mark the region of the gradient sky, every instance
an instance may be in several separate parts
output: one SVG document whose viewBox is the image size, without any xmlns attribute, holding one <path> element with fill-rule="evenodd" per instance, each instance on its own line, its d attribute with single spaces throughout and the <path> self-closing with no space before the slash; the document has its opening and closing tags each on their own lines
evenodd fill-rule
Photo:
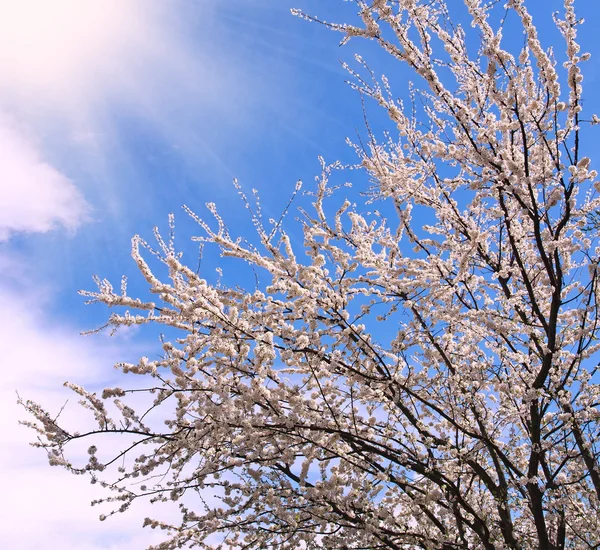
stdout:
<svg viewBox="0 0 600 550">
<path fill-rule="evenodd" d="M 118 283 L 122 274 L 129 275 L 132 295 L 140 283 L 129 255 L 131 235 L 138 233 L 150 241 L 154 224 L 166 229 L 168 212 L 176 212 L 179 242 L 192 265 L 198 260 L 189 236 L 199 233 L 181 208 L 184 203 L 203 216 L 205 202 L 217 203 L 233 231 L 245 236 L 252 224 L 230 181 L 236 176 L 247 193 L 258 188 L 266 217 L 278 217 L 299 178 L 308 188 L 319 171 L 318 155 L 351 163 L 356 159 L 344 139 L 365 131 L 359 97 L 344 82 L 347 75 L 339 64 L 360 50 L 376 71 L 385 71 L 394 83 L 404 84 L 407 74 L 363 43 L 339 48 L 340 36 L 289 15 L 292 7 L 340 21 L 353 14 L 353 4 L 333 0 L 0 0 L 0 333 L 4 374 L 0 387 L 0 484 L 5 494 L 0 503 L 0 548 L 81 550 L 141 548 L 161 538 L 140 526 L 149 509 L 142 506 L 102 524 L 88 502 L 98 494 L 86 480 L 49 467 L 43 453 L 26 445 L 32 435 L 16 423 L 23 415 L 16 405 L 16 389 L 23 397 L 37 399 L 56 412 L 71 395 L 61 385 L 67 379 L 98 388 L 115 380 L 114 362 L 151 354 L 158 345 L 154 333 L 131 331 L 109 338 L 107 334 L 84 338 L 78 333 L 100 326 L 108 314 L 102 307 L 85 306 L 78 289 L 93 289 L 92 274 Z M 595 0 L 579 0 L 579 12 L 589 21 L 581 33 L 583 48 L 600 58 L 597 30 L 600 8 Z M 539 16 L 542 37 L 554 42 L 550 13 L 561 6 L 557 0 L 533 1 L 532 11 Z M 598 62 L 595 56 L 584 69 L 587 101 L 598 102 Z M 203 274 L 214 273 L 218 259 L 207 254 L 202 263 Z M 377 129 L 382 120 L 373 114 Z"/>
</svg>

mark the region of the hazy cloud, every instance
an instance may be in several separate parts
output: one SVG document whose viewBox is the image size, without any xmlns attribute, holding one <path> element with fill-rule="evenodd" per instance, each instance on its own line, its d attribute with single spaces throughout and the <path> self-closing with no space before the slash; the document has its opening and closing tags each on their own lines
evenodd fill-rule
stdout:
<svg viewBox="0 0 600 550">
<path fill-rule="evenodd" d="M 63 226 L 69 230 L 73 230 L 86 218 L 88 207 L 82 195 L 68 178 L 42 159 L 41 154 L 29 140 L 8 124 L 0 125 L 0 241 L 8 239 L 14 232 L 45 232 L 57 226 Z"/>
</svg>

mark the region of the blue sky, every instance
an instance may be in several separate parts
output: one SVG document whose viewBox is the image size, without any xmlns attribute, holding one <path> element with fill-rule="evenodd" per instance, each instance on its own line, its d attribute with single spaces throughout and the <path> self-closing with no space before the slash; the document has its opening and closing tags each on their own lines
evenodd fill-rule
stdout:
<svg viewBox="0 0 600 550">
<path fill-rule="evenodd" d="M 60 385 L 67 379 L 99 386 L 114 379 L 113 363 L 118 359 L 133 359 L 156 347 L 154 335 L 132 332 L 110 339 L 106 335 L 83 339 L 78 332 L 100 326 L 108 313 L 103 308 L 86 307 L 76 291 L 93 288 L 92 274 L 118 281 L 123 273 L 129 275 L 133 294 L 139 281 L 129 255 L 130 239 L 136 232 L 150 240 L 154 224 L 166 228 L 168 212 L 176 212 L 179 242 L 194 264 L 196 248 L 188 242 L 195 228 L 181 209 L 183 203 L 203 215 L 205 202 L 216 202 L 233 230 L 244 236 L 252 224 L 230 181 L 236 176 L 247 193 L 258 188 L 266 216 L 278 216 L 300 178 L 308 187 L 319 170 L 318 154 L 329 160 L 355 161 L 344 139 L 364 130 L 359 97 L 343 82 L 347 76 L 340 65 L 359 50 L 378 73 L 383 71 L 402 87 L 407 75 L 368 45 L 356 43 L 339 49 L 340 36 L 290 16 L 292 6 L 338 21 L 352 16 L 354 4 L 337 0 L 55 0 L 0 0 L 0 333 L 6 345 L 3 355 L 5 376 L 0 386 L 0 424 L 6 437 L 0 452 L 0 483 L 10 496 L 0 503 L 4 526 L 0 535 L 0 548 L 120 549 L 142 547 L 155 539 L 153 533 L 139 530 L 145 509 L 106 524 L 97 522 L 98 512 L 87 505 L 95 494 L 85 481 L 48 467 L 42 454 L 25 446 L 31 435 L 16 425 L 15 390 L 59 409 L 69 395 Z M 583 47 L 600 57 L 595 28 L 600 13 L 597 1 L 581 0 L 578 11 L 589 21 L 581 30 Z M 531 10 L 540 16 L 542 36 L 555 41 L 549 13 L 561 3 L 533 1 Z M 586 67 L 586 98 L 593 103 L 599 89 L 595 56 Z M 208 272 L 217 268 L 216 259 L 208 256 L 201 267 Z"/>
</svg>

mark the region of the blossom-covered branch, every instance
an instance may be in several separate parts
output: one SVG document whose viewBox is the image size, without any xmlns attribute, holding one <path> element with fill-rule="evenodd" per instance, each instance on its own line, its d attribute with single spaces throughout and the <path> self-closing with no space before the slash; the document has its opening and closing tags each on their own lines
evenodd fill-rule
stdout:
<svg viewBox="0 0 600 550">
<path fill-rule="evenodd" d="M 132 255 L 157 302 L 141 301 L 98 279 L 99 291 L 82 293 L 93 301 L 124 309 L 110 317 L 109 326 L 160 324 L 180 334 L 163 345 L 163 357 L 120 366 L 153 382 L 148 390 L 106 389 L 101 397 L 70 384 L 96 421 L 87 433 L 73 433 L 36 403 L 24 402 L 51 461 L 103 484 L 123 511 L 138 498 L 180 501 L 182 523 L 170 525 L 148 518 L 148 524 L 169 531 L 162 549 L 182 546 L 248 548 L 536 549 L 597 548 L 600 544 L 600 391 L 598 383 L 598 236 L 593 222 L 600 208 L 595 172 L 582 139 L 582 65 L 590 56 L 580 52 L 573 0 L 565 0 L 563 15 L 554 19 L 564 41 L 563 69 L 542 45 L 524 0 L 510 0 L 507 6 L 464 0 L 480 49 L 471 56 L 471 37 L 453 18 L 454 2 L 407 0 L 356 0 L 361 24 L 324 23 L 350 40 L 371 39 L 416 75 L 410 107 L 397 100 L 386 77 L 377 80 L 361 57 L 350 71 L 354 88 L 386 109 L 398 135 L 355 148 L 372 184 L 362 205 L 353 204 L 332 183 L 339 165 L 325 165 L 313 193 L 313 210 L 302 210 L 303 249 L 294 248 L 282 218 L 266 228 L 259 209 L 252 210 L 259 246 L 231 236 L 215 205 L 209 205 L 213 221 L 193 215 L 203 233 L 197 240 L 256 270 L 268 284 L 246 289 L 210 283 L 184 264 L 172 244 L 159 237 L 157 252 L 136 236 Z M 108 464 L 98 460 L 95 446 L 86 465 L 74 466 L 67 456 L 70 441 L 108 433 L 128 434 L 136 438 L 117 457 L 132 456 L 117 481 L 101 478 Z M 145 422 L 146 413 L 125 403 L 140 390 L 152 396 L 151 413 L 163 413 L 166 429 L 156 430 Z M 525 34 L 522 50 L 504 45 L 502 34 L 509 20 Z M 168 270 L 168 280 L 158 280 L 146 258 L 159 259 Z M 130 482 L 137 478 L 147 479 L 137 491 Z"/>
</svg>

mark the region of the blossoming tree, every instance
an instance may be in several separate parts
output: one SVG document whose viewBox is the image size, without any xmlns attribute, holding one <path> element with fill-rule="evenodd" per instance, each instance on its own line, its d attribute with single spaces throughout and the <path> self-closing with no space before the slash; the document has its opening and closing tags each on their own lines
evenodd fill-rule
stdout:
<svg viewBox="0 0 600 550">
<path fill-rule="evenodd" d="M 584 152 L 582 133 L 599 119 L 583 115 L 581 64 L 589 58 L 575 41 L 579 21 L 570 0 L 554 21 L 564 40 L 559 62 L 541 44 L 525 0 L 510 0 L 506 6 L 474 0 L 446 4 L 441 0 L 357 0 L 360 24 L 324 23 L 349 39 L 371 39 L 417 75 L 408 109 L 392 95 L 387 79 L 372 79 L 366 66 L 353 73 L 353 86 L 384 108 L 398 132 L 379 142 L 369 131 L 369 144 L 356 149 L 372 183 L 363 204 L 353 204 L 329 182 L 335 166 L 325 166 L 312 195 L 312 210 L 302 210 L 303 248 L 280 223 L 265 223 L 256 211 L 257 247 L 232 236 L 212 204 L 212 222 L 196 217 L 204 246 L 217 246 L 222 255 L 250 265 L 268 284 L 242 288 L 210 283 L 182 262 L 171 243 L 161 240 L 154 254 L 168 268 L 168 278 L 160 281 L 147 262 L 149 246 L 136 236 L 132 254 L 157 301 L 136 299 L 98 279 L 99 291 L 84 293 L 90 300 L 125 309 L 109 317 L 111 327 L 157 323 L 174 335 L 160 359 L 119 366 L 149 380 L 150 411 L 165 420 L 157 429 L 130 400 L 141 389 L 106 388 L 101 397 L 69 383 L 96 420 L 86 433 L 75 433 L 36 403 L 23 401 L 50 461 L 102 484 L 119 512 L 143 497 L 180 502 L 181 522 L 170 525 L 148 518 L 147 524 L 167 530 L 161 549 L 185 546 L 248 548 L 537 549 L 598 548 L 600 544 L 600 388 L 598 384 L 599 319 L 596 174 Z M 92 445 L 87 464 L 69 460 L 69 444 L 80 439 L 100 441 L 106 433 L 129 434 L 118 476 L 106 479 L 109 470 Z M 502 30 L 509 19 L 524 33 L 517 52 L 503 43 Z M 453 9 L 469 16 L 474 32 L 456 24 Z M 472 53 L 474 35 L 479 41 L 479 50 Z"/>
</svg>

